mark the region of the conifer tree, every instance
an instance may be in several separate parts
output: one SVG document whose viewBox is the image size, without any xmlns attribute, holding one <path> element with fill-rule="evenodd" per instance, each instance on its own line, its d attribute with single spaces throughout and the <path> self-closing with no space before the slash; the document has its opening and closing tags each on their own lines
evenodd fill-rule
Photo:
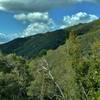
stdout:
<svg viewBox="0 0 100 100">
<path fill-rule="evenodd" d="M 69 85 L 71 86 L 75 89 L 71 90 L 69 90 L 70 94 L 69 92 L 69 98 L 68 99 L 72 100 L 72 98 L 77 99 L 87 100 L 87 95 L 84 88 L 82 83 L 80 79 L 80 74 L 79 70 L 80 68 L 80 64 L 82 60 L 82 57 L 81 46 L 78 40 L 77 35 L 73 30 L 72 30 L 69 35 L 69 40 L 66 42 L 68 42 L 67 47 L 67 64 L 68 66 L 69 64 L 71 71 L 72 69 L 74 74 L 72 74 L 73 80 L 70 80 L 73 82 Z M 71 93 L 72 91 L 74 94 L 73 96 Z"/>
</svg>

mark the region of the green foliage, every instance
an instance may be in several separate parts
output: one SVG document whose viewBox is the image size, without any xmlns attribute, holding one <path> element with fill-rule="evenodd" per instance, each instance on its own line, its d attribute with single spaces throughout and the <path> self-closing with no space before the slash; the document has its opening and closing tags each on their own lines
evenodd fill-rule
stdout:
<svg viewBox="0 0 100 100">
<path fill-rule="evenodd" d="M 47 54 L 47 50 L 44 49 L 40 51 L 38 56 L 41 57 L 42 57 L 42 56 Z"/>
<path fill-rule="evenodd" d="M 15 54 L 12 54 L 8 55 L 3 58 L 2 59 L 0 62 L 0 97 L 2 98 L 13 100 L 11 99 L 17 100 L 22 99 L 27 96 L 26 93 L 27 95 L 27 91 L 26 86 L 29 85 L 30 80 L 29 77 L 29 73 L 27 67 L 26 61 L 23 58 L 19 57 L 18 58 Z"/>
<path fill-rule="evenodd" d="M 62 45 L 62 39 L 66 39 L 66 35 L 58 32 L 54 34 L 55 36 L 52 35 L 48 33 L 44 35 L 38 35 L 34 37 L 28 37 L 26 43 L 22 46 L 22 45 L 26 40 L 23 39 L 23 42 L 18 44 L 17 46 L 13 46 L 14 51 L 17 48 L 18 51 L 17 54 L 25 56 L 27 56 L 26 52 L 27 54 L 28 52 L 28 57 L 33 54 L 37 57 L 35 59 L 31 59 L 27 60 L 13 53 L 14 54 L 5 55 L 0 52 L 0 100 L 100 100 L 100 40 L 99 42 L 100 37 L 99 22 L 94 22 L 87 24 L 82 24 L 72 27 L 70 28 L 76 30 L 75 31 L 71 31 L 69 35 L 69 39 L 66 40 L 66 43 L 55 50 L 51 50 L 47 51 L 49 49 L 53 48 L 58 47 L 60 42 Z M 8 48 L 9 54 L 10 52 L 9 47 L 15 43 L 17 43 L 16 40 L 14 41 L 4 45 L 3 50 Z M 88 33 L 80 36 L 76 36 L 81 32 L 82 32 L 82 28 L 84 32 Z M 34 47 L 32 43 L 32 42 L 35 42 Z M 66 33 L 71 29 L 69 28 L 68 29 Z M 97 27 L 95 27 L 96 23 L 97 23 Z M 61 40 L 59 40 L 61 36 L 62 36 Z M 28 40 L 28 38 L 30 38 L 30 40 Z M 36 39 L 39 38 L 39 40 Z M 50 40 L 47 39 L 50 38 Z M 54 39 L 57 38 L 57 40 Z M 91 31 L 94 30 L 93 32 Z M 57 34 L 59 33 L 60 35 Z M 27 48 L 26 46 L 27 43 Z M 8 47 L 6 46 L 9 45 Z"/>
</svg>

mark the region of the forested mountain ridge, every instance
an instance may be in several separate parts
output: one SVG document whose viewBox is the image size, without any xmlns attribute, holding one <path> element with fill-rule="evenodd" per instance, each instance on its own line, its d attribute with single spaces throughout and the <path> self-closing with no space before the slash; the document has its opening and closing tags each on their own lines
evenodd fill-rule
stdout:
<svg viewBox="0 0 100 100">
<path fill-rule="evenodd" d="M 81 24 L 65 29 L 64 30 L 65 34 L 68 34 L 63 38 L 65 38 L 64 43 L 63 41 L 62 45 L 57 45 L 57 48 L 53 48 L 53 50 L 51 50 L 45 51 L 44 48 L 40 50 L 42 50 L 37 57 L 29 59 L 25 59 L 24 57 L 19 56 L 14 53 L 6 55 L 1 52 L 0 55 L 0 100 L 100 100 L 100 20 L 98 20 L 93 22 L 85 24 Z M 13 49 L 23 46 L 24 42 L 26 46 L 25 40 L 26 41 L 30 41 L 28 39 L 32 37 L 28 37 L 21 39 L 17 39 L 1 46 L 2 50 L 6 50 L 13 47 Z M 39 35 L 43 36 L 47 34 L 41 34 L 34 36 L 37 38 L 42 37 Z M 53 38 L 55 41 L 55 34 L 54 36 L 52 32 Z M 54 41 L 52 40 L 54 45 L 53 46 L 55 47 Z M 14 44 L 17 44 L 17 46 L 14 47 Z M 27 42 L 28 46 L 30 42 Z M 46 42 L 48 43 L 46 44 L 50 43 L 52 42 Z M 27 52 L 25 53 L 29 52 L 31 51 L 25 51 Z M 59 34 L 62 35 L 63 33 Z M 19 41 L 21 42 L 16 42 Z M 5 47 L 8 46 L 7 48 Z M 25 49 L 28 50 L 30 49 Z"/>
<path fill-rule="evenodd" d="M 0 49 L 2 52 L 7 54 L 12 53 L 16 53 L 18 55 L 28 58 L 33 58 L 37 56 L 41 53 L 41 55 L 46 53 L 46 51 L 51 49 L 55 49 L 61 45 L 65 43 L 65 42 L 68 37 L 70 31 L 73 30 L 77 33 L 77 35 L 87 34 L 87 33 L 91 32 L 91 34 L 94 32 L 100 31 L 100 19 L 97 20 L 90 23 L 81 24 L 77 25 L 64 29 L 51 32 L 48 32 L 44 34 L 38 34 L 36 35 L 23 38 L 19 38 L 9 42 L 2 45 L 0 45 Z"/>
</svg>

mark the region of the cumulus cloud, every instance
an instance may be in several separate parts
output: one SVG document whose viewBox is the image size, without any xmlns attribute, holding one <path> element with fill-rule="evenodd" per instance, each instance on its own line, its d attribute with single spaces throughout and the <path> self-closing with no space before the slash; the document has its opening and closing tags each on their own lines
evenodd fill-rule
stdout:
<svg viewBox="0 0 100 100">
<path fill-rule="evenodd" d="M 85 12 L 79 12 L 74 15 L 70 16 L 64 16 L 63 20 L 63 24 L 59 27 L 62 28 L 63 28 L 71 26 L 76 25 L 80 23 L 87 23 L 97 19 L 99 18 L 95 15 L 89 14 L 88 14 Z"/>
<path fill-rule="evenodd" d="M 10 35 L 6 33 L 2 33 L 1 31 L 0 36 L 0 44 L 13 40 L 15 38 L 19 37 L 19 35 L 17 34 L 12 34 Z"/>
<path fill-rule="evenodd" d="M 48 13 L 47 12 L 43 13 L 38 12 L 34 12 L 34 13 L 23 14 L 19 14 L 14 16 L 17 20 L 24 21 L 28 21 L 31 23 L 25 28 L 27 29 L 24 29 L 22 33 L 18 34 L 10 34 L 12 35 L 0 33 L 0 42 L 6 42 L 15 38 L 20 37 L 24 37 L 37 34 L 40 33 L 44 33 L 49 31 L 53 31 L 57 29 L 64 28 L 75 25 L 81 23 L 87 23 L 97 19 L 98 17 L 95 15 L 89 14 L 85 12 L 79 12 L 71 16 L 64 16 L 63 20 L 61 22 L 62 24 L 60 25 L 56 24 L 52 18 L 50 18 Z"/>
<path fill-rule="evenodd" d="M 97 16 L 90 14 L 88 14 L 84 12 L 80 12 L 74 15 L 70 16 L 65 16 L 63 20 L 61 25 L 57 25 L 53 20 L 53 19 L 49 17 L 48 10 L 49 10 L 55 7 L 68 6 L 72 4 L 80 2 L 84 2 L 85 1 L 85 2 L 100 3 L 100 0 L 4 0 L 0 0 L 0 10 L 7 11 L 19 12 L 15 15 L 14 14 L 14 18 L 17 20 L 25 22 L 29 22 L 30 23 L 24 30 L 21 34 L 22 37 L 32 35 L 39 33 L 44 33 L 48 31 L 57 30 L 55 29 L 63 28 L 75 25 L 79 23 L 86 23 L 94 20 L 98 18 Z M 18 34 L 13 34 L 9 36 L 10 35 L 6 34 L 0 33 L 0 42 L 2 42 L 10 40 L 19 36 Z M 21 14 L 18 14 L 19 13 Z"/>
<path fill-rule="evenodd" d="M 24 21 L 33 22 L 41 22 L 41 21 L 46 23 L 51 21 L 52 19 L 49 18 L 49 16 L 48 12 L 40 13 L 42 12 L 32 12 L 34 13 L 29 13 L 27 14 L 23 13 L 15 15 L 14 14 L 14 18 L 20 21 Z"/>
<path fill-rule="evenodd" d="M 18 20 L 25 22 L 30 22 L 30 23 L 24 31 L 23 30 L 22 37 L 33 35 L 39 33 L 43 33 L 54 30 L 55 28 L 55 24 L 52 18 L 50 18 L 48 12 L 32 12 L 34 13 L 29 13 L 25 14 L 25 13 L 14 15 L 14 17 L 17 21 Z"/>
<path fill-rule="evenodd" d="M 47 12 L 43 13 L 39 12 L 35 12 L 33 13 L 23 14 L 15 15 L 14 17 L 18 20 L 25 21 L 29 21 L 30 23 L 24 31 L 23 30 L 22 37 L 32 35 L 39 33 L 43 33 L 54 30 L 55 29 L 56 31 L 56 27 L 54 26 L 56 26 L 52 18 L 50 18 L 48 13 Z"/>
<path fill-rule="evenodd" d="M 87 1 L 88 2 L 99 2 L 100 4 L 100 1 L 98 0 L 0 0 L 0 9 L 3 10 L 11 11 L 22 12 L 26 12 L 24 11 L 29 12 L 39 12 L 37 11 L 41 12 L 42 11 L 43 12 L 48 11 L 48 10 L 53 8 L 54 7 L 60 7 L 65 5 L 66 6 L 74 3 Z"/>
<path fill-rule="evenodd" d="M 4 33 L 0 33 L 0 36 L 5 36 L 5 34 Z"/>
<path fill-rule="evenodd" d="M 4 41 L 8 41 L 7 40 L 6 34 L 2 33 L 0 33 L 0 44 L 6 42 Z"/>
<path fill-rule="evenodd" d="M 76 25 L 80 23 L 87 23 L 97 19 L 99 18 L 95 15 L 89 14 L 85 12 L 79 12 L 74 15 L 70 16 L 64 16 L 63 20 L 61 22 L 62 24 L 61 25 L 57 25 L 53 20 L 53 19 L 49 17 L 48 13 L 40 13 L 38 12 L 35 16 L 35 13 L 30 13 L 32 14 L 32 18 L 26 17 L 30 14 L 25 15 L 23 18 L 18 18 L 18 20 L 26 20 L 31 22 L 30 26 L 29 24 L 28 27 L 23 31 L 22 36 L 25 37 L 23 36 L 28 36 L 33 35 L 39 33 L 44 33 L 50 31 L 57 30 L 55 29 L 65 28 L 71 26 Z"/>
<path fill-rule="evenodd" d="M 54 30 L 54 27 L 49 25 L 50 24 L 42 23 L 33 23 L 29 25 L 28 26 L 24 31 L 22 34 L 22 37 L 33 35 L 37 34 L 38 33 L 46 33 L 46 32 Z"/>
</svg>

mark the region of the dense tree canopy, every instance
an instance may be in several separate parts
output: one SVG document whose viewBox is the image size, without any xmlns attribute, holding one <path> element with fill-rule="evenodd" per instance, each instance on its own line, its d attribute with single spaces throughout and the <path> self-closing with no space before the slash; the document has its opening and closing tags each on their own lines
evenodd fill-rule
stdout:
<svg viewBox="0 0 100 100">
<path fill-rule="evenodd" d="M 67 39 L 65 44 L 57 49 L 46 52 L 45 50 L 41 51 L 39 56 L 37 58 L 33 59 L 27 60 L 21 57 L 16 56 L 16 54 L 13 54 L 5 55 L 0 52 L 0 100 L 100 100 L 100 42 L 96 37 L 94 40 L 90 45 L 88 49 L 91 51 L 84 53 L 83 50 L 84 49 L 79 37 L 78 38 L 74 31 L 70 31 L 69 39 Z M 46 55 L 42 56 L 42 54 L 43 53 Z"/>
</svg>

